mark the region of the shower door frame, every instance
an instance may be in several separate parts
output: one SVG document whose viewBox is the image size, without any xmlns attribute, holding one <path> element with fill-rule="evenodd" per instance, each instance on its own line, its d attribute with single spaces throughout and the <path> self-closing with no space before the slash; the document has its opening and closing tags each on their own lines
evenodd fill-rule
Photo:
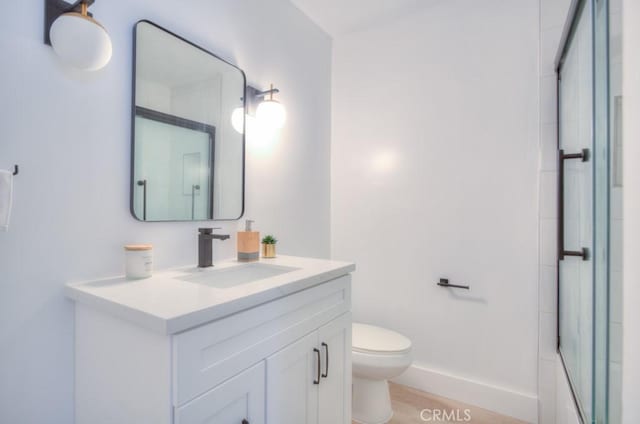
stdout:
<svg viewBox="0 0 640 424">
<path fill-rule="evenodd" d="M 597 66 L 596 1 L 603 1 L 605 9 L 605 28 L 607 40 L 609 35 L 609 0 L 572 0 L 560 42 L 560 46 L 555 59 L 557 103 L 557 150 L 561 153 L 561 73 L 565 57 L 571 46 L 574 34 L 585 8 L 590 7 L 591 31 L 591 57 L 592 85 L 591 125 L 592 130 L 589 149 L 582 152 L 581 159 L 590 161 L 593 169 L 592 188 L 595 192 L 597 174 L 595 157 L 598 133 L 598 105 L 596 101 L 598 78 L 602 78 Z M 593 260 L 591 281 L 592 295 L 592 353 L 591 396 L 588 400 L 591 404 L 591 421 L 587 417 L 568 369 L 566 360 L 561 350 L 560 321 L 561 314 L 560 289 L 561 262 L 564 258 L 562 245 L 564 226 L 560 221 L 563 217 L 563 187 L 560 183 L 564 158 L 558 156 L 558 212 L 558 236 L 557 285 L 556 350 L 561 360 L 565 376 L 568 382 L 573 400 L 582 424 L 595 423 L 597 419 L 596 369 L 595 364 L 597 339 L 596 322 L 599 316 L 596 312 L 597 277 L 596 268 L 597 261 L 593 258 L 596 254 L 596 205 L 597 198 L 594 193 L 592 200 L 593 215 L 590 219 L 594 222 L 591 229 L 592 235 L 593 253 L 582 251 L 583 255 L 588 254 L 591 258 L 583 256 L 584 260 Z M 602 378 L 605 385 L 605 416 L 604 421 L 608 422 L 608 403 L 609 381 L 608 361 L 609 355 L 609 260 L 609 215 L 610 199 L 609 172 L 607 168 L 607 192 L 606 196 L 607 212 L 606 261 L 606 303 L 605 316 L 607 321 L 604 332 L 606 355 L 604 376 L 598 375 L 598 379 Z M 610 113 L 609 108 L 609 45 L 607 41 L 604 48 L 607 61 L 605 68 L 606 90 L 606 129 L 607 145 L 609 146 Z M 578 158 L 579 154 L 571 154 L 569 159 Z M 608 164 L 610 152 L 607 148 L 606 157 Z M 580 256 L 575 252 L 570 252 L 571 256 Z"/>
</svg>

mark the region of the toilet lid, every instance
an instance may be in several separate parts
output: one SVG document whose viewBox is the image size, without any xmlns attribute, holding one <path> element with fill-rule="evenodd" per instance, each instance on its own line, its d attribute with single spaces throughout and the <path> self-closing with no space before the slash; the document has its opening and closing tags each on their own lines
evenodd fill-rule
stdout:
<svg viewBox="0 0 640 424">
<path fill-rule="evenodd" d="M 352 346 L 353 350 L 368 353 L 403 353 L 411 350 L 411 342 L 407 337 L 395 332 L 384 328 L 358 323 L 353 323 L 352 328 Z"/>
</svg>

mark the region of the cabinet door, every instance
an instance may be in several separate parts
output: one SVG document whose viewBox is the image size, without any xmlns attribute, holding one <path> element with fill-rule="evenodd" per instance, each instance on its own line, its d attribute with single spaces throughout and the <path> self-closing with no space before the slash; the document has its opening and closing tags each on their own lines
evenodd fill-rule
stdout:
<svg viewBox="0 0 640 424">
<path fill-rule="evenodd" d="M 215 388 L 175 410 L 175 424 L 243 424 L 245 419 L 248 424 L 265 424 L 265 367 L 264 361 L 230 379 Z"/>
<path fill-rule="evenodd" d="M 319 424 L 351 424 L 351 395 L 352 375 L 351 358 L 352 344 L 351 340 L 352 326 L 352 319 L 351 314 L 347 313 L 320 328 L 318 332 L 322 362 L 321 382 L 319 386 Z"/>
<path fill-rule="evenodd" d="M 318 383 L 318 366 L 320 358 L 320 352 L 318 348 L 318 335 L 317 331 L 295 342 L 267 359 L 267 424 L 317 424 L 318 416 Z"/>
</svg>

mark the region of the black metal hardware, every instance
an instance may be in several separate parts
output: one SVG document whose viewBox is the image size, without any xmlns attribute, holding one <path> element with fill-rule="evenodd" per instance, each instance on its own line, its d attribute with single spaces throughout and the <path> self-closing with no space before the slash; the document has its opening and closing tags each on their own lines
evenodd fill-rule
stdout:
<svg viewBox="0 0 640 424">
<path fill-rule="evenodd" d="M 323 378 L 327 378 L 328 377 L 329 365 L 329 349 L 328 344 L 323 342 L 321 345 L 325 350 L 325 358 L 326 362 L 325 371 L 322 375 Z"/>
<path fill-rule="evenodd" d="M 248 420 L 244 419 L 242 420 L 242 424 L 250 424 Z"/>
<path fill-rule="evenodd" d="M 562 251 L 560 254 L 563 260 L 566 256 L 580 257 L 585 261 L 589 259 L 589 251 L 587 248 L 583 248 L 579 251 Z"/>
<path fill-rule="evenodd" d="M 199 228 L 198 243 L 198 267 L 203 268 L 213 266 L 213 257 L 212 253 L 213 247 L 213 239 L 222 240 L 226 240 L 230 238 L 230 235 L 224 234 L 213 234 L 213 229 L 221 229 L 218 227 L 213 228 Z"/>
<path fill-rule="evenodd" d="M 564 260 L 566 256 L 580 257 L 585 261 L 589 259 L 589 252 L 587 248 L 583 248 L 578 251 L 573 251 L 565 250 L 564 243 L 564 164 L 566 160 L 572 160 L 579 159 L 583 162 L 588 162 L 590 157 L 589 153 L 589 149 L 584 149 L 579 153 L 565 154 L 564 150 L 560 149 L 558 159 L 558 215 L 559 219 L 558 226 L 558 261 Z"/>
<path fill-rule="evenodd" d="M 317 377 L 313 382 L 314 385 L 318 385 L 320 384 L 321 372 L 321 359 L 320 350 L 316 348 L 313 349 L 316 354 L 317 358 Z"/>
<path fill-rule="evenodd" d="M 137 185 L 143 187 L 143 221 L 146 221 L 147 217 L 147 180 L 146 179 L 137 181 Z"/>
<path fill-rule="evenodd" d="M 280 92 L 280 90 L 276 88 L 271 88 L 271 89 L 260 92 L 255 95 L 258 97 L 265 97 L 268 95 L 276 94 Z"/>
<path fill-rule="evenodd" d="M 457 288 L 468 290 L 470 289 L 470 286 L 466 285 L 458 285 L 450 284 L 448 279 L 442 278 L 441 278 L 437 285 L 442 287 Z"/>
<path fill-rule="evenodd" d="M 276 94 L 280 92 L 281 91 L 277 88 L 272 88 L 267 90 L 261 91 L 256 88 L 249 85 L 247 87 L 249 91 L 248 95 L 249 93 L 252 97 L 263 98 L 269 95 Z"/>
<path fill-rule="evenodd" d="M 254 113 L 261 100 L 270 95 L 276 94 L 281 91 L 277 88 L 272 88 L 268 90 L 261 91 L 254 87 L 247 84 L 246 91 L 246 96 L 247 100 L 246 107 L 246 113 Z"/>
<path fill-rule="evenodd" d="M 212 248 L 213 250 L 212 241 L 212 236 L 213 228 L 199 228 L 198 243 L 198 267 L 203 268 L 212 266 Z"/>
<path fill-rule="evenodd" d="M 19 171 L 19 167 L 18 165 L 14 165 L 14 167 L 13 176 L 14 176 L 18 175 Z"/>
<path fill-rule="evenodd" d="M 556 313 L 557 311 L 556 320 L 556 352 L 560 353 L 560 301 L 559 303 L 560 295 L 560 267 L 556 266 Z M 561 120 L 560 94 L 556 95 L 556 122 L 558 123 L 556 126 L 556 143 L 558 150 L 560 146 L 561 128 L 560 124 Z M 561 82 L 562 78 L 560 70 L 559 61 L 556 61 L 556 74 L 557 78 L 556 83 L 556 93 L 562 93 Z M 559 203 L 560 197 L 558 192 L 557 200 Z M 558 210 L 560 210 L 560 205 L 558 204 Z M 563 46 L 566 41 L 565 39 Z"/>
<path fill-rule="evenodd" d="M 60 15 L 71 12 L 76 12 L 80 13 L 81 9 L 81 4 L 85 3 L 90 7 L 96 0 L 78 0 L 71 4 L 68 3 L 62 0 L 45 0 L 44 29 L 44 43 L 51 46 L 50 35 L 49 37 L 50 28 L 53 23 Z M 92 17 L 92 13 L 87 13 L 88 16 Z"/>
</svg>

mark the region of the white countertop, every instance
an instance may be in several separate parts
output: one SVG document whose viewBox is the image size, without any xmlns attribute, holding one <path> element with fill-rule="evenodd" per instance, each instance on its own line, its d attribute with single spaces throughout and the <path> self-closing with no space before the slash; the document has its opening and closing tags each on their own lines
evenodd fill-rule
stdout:
<svg viewBox="0 0 640 424">
<path fill-rule="evenodd" d="M 261 304 L 311 287 L 354 271 L 356 266 L 352 263 L 290 256 L 279 256 L 273 259 L 261 259 L 260 263 L 278 266 L 299 268 L 293 271 L 229 288 L 217 288 L 178 279 L 199 272 L 209 272 L 246 264 L 234 260 L 217 263 L 212 268 L 200 269 L 193 267 L 185 267 L 156 272 L 150 278 L 139 280 L 128 280 L 124 276 L 70 284 L 65 287 L 65 295 L 74 300 L 152 330 L 165 334 L 174 334 Z"/>
</svg>

